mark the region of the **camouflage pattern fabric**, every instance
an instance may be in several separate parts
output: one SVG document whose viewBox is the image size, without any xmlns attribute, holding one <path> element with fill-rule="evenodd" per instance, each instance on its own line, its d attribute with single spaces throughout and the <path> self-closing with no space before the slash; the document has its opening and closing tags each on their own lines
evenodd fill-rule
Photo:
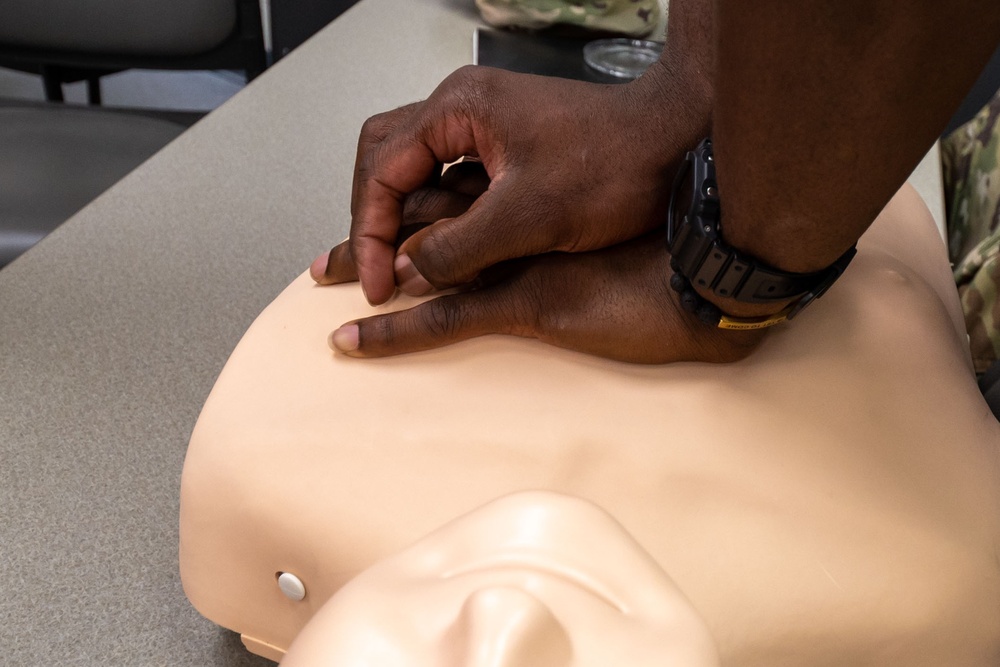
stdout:
<svg viewBox="0 0 1000 667">
<path fill-rule="evenodd" d="M 1000 355 L 1000 90 L 992 100 L 970 121 L 945 138 L 942 143 L 942 158 L 948 219 L 949 253 L 954 266 L 954 276 L 959 290 L 976 371 L 982 374 Z"/>
<path fill-rule="evenodd" d="M 558 24 L 572 25 L 603 32 L 613 32 L 635 37 L 647 35 L 657 25 L 661 10 L 658 0 L 475 0 L 485 21 L 496 27 L 514 27 L 538 29 Z"/>
</svg>

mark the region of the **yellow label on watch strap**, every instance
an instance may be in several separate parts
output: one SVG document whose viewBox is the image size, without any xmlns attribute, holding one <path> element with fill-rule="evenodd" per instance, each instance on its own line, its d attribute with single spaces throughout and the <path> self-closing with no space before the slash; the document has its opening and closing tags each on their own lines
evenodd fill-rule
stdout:
<svg viewBox="0 0 1000 667">
<path fill-rule="evenodd" d="M 754 318 L 740 318 L 722 314 L 717 327 L 721 329 L 732 330 L 754 330 L 766 328 L 779 324 L 787 320 L 793 306 L 789 306 L 776 314 Z"/>
</svg>

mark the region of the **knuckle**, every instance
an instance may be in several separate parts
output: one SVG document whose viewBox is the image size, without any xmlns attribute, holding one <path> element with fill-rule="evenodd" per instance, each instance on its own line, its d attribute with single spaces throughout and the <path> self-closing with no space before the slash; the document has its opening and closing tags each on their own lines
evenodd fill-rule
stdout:
<svg viewBox="0 0 1000 667">
<path fill-rule="evenodd" d="M 546 314 L 551 312 L 545 306 L 546 284 L 544 278 L 531 265 L 518 267 L 522 262 L 516 262 L 513 270 L 506 275 L 501 282 L 480 292 L 482 296 L 477 303 L 483 321 L 491 331 L 516 335 L 523 337 L 540 338 L 544 332 Z"/>
<path fill-rule="evenodd" d="M 366 321 L 359 331 L 359 338 L 362 349 L 370 351 L 386 348 L 392 348 L 398 341 L 395 319 L 390 315 L 379 317 L 375 317 Z"/>
<path fill-rule="evenodd" d="M 453 286 L 466 282 L 472 277 L 466 276 L 459 266 L 464 255 L 460 238 L 460 232 L 447 225 L 434 227 L 424 238 L 420 244 L 419 253 L 421 260 L 420 269 L 425 278 L 435 285 L 444 286 Z"/>
<path fill-rule="evenodd" d="M 392 155 L 392 149 L 383 142 L 372 147 L 364 153 L 358 161 L 355 172 L 355 180 L 359 185 L 359 194 L 363 201 L 370 193 L 369 188 L 386 188 L 385 178 L 393 176 L 388 171 L 388 160 Z"/>
<path fill-rule="evenodd" d="M 428 303 L 423 313 L 423 324 L 426 331 L 432 338 L 453 339 L 463 328 L 466 323 L 461 309 L 457 307 L 455 300 L 444 298 L 438 298 Z"/>
<path fill-rule="evenodd" d="M 370 142 L 379 142 L 385 139 L 402 121 L 406 117 L 416 109 L 417 105 L 414 104 L 373 115 L 364 121 L 361 131 L 361 135 L 364 140 Z"/>
<path fill-rule="evenodd" d="M 485 117 L 491 114 L 505 97 L 496 69 L 467 65 L 452 73 L 443 83 L 439 90 L 443 98 L 452 108 L 473 118 Z"/>
<path fill-rule="evenodd" d="M 374 150 L 368 150 L 362 155 L 358 161 L 355 173 L 355 179 L 361 183 L 370 179 L 376 170 L 376 156 Z"/>
<path fill-rule="evenodd" d="M 386 117 L 387 113 L 383 113 L 367 118 L 362 125 L 361 132 L 362 138 L 367 141 L 380 141 L 387 134 L 386 129 L 388 122 Z"/>
<path fill-rule="evenodd" d="M 456 88 L 475 87 L 477 83 L 483 79 L 484 68 L 478 67 L 474 65 L 465 65 L 460 67 L 447 76 L 441 85 L 441 89 L 448 91 Z"/>
</svg>

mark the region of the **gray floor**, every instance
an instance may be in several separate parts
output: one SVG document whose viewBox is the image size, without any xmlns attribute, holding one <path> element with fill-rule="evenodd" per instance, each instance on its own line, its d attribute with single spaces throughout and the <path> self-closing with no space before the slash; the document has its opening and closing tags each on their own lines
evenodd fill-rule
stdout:
<svg viewBox="0 0 1000 667">
<path fill-rule="evenodd" d="M 207 111 L 215 109 L 243 88 L 242 76 L 234 73 L 205 71 L 185 72 L 131 70 L 102 78 L 103 103 L 108 106 L 117 106 L 179 110 Z M 0 68 L 0 98 L 8 98 L 30 100 L 44 100 L 44 92 L 40 77 L 16 71 Z M 85 83 L 64 85 L 64 92 L 67 103 L 86 103 Z"/>
</svg>

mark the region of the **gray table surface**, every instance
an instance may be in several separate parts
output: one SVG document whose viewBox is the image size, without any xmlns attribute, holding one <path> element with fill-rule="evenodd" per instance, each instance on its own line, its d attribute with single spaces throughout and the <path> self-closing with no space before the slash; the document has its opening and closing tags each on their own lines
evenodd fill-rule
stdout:
<svg viewBox="0 0 1000 667">
<path fill-rule="evenodd" d="M 471 33 L 478 20 L 472 0 L 364 0 L 0 273 L 0 665 L 271 665 L 246 653 L 236 637 L 200 617 L 183 596 L 177 562 L 179 480 L 187 441 L 203 402 L 233 347 L 261 309 L 320 253 L 347 234 L 350 181 L 358 130 L 366 116 L 425 97 L 452 69 L 471 61 Z"/>
<path fill-rule="evenodd" d="M 426 96 L 450 71 L 471 60 L 471 33 L 478 20 L 472 0 L 365 0 L 97 200 L 0 275 L 0 665 L 270 665 L 246 653 L 236 637 L 200 617 L 186 601 L 179 582 L 177 558 L 179 480 L 188 437 L 203 402 L 232 348 L 260 310 L 320 252 L 347 234 L 349 191 L 357 131 L 367 116 Z"/>
</svg>

